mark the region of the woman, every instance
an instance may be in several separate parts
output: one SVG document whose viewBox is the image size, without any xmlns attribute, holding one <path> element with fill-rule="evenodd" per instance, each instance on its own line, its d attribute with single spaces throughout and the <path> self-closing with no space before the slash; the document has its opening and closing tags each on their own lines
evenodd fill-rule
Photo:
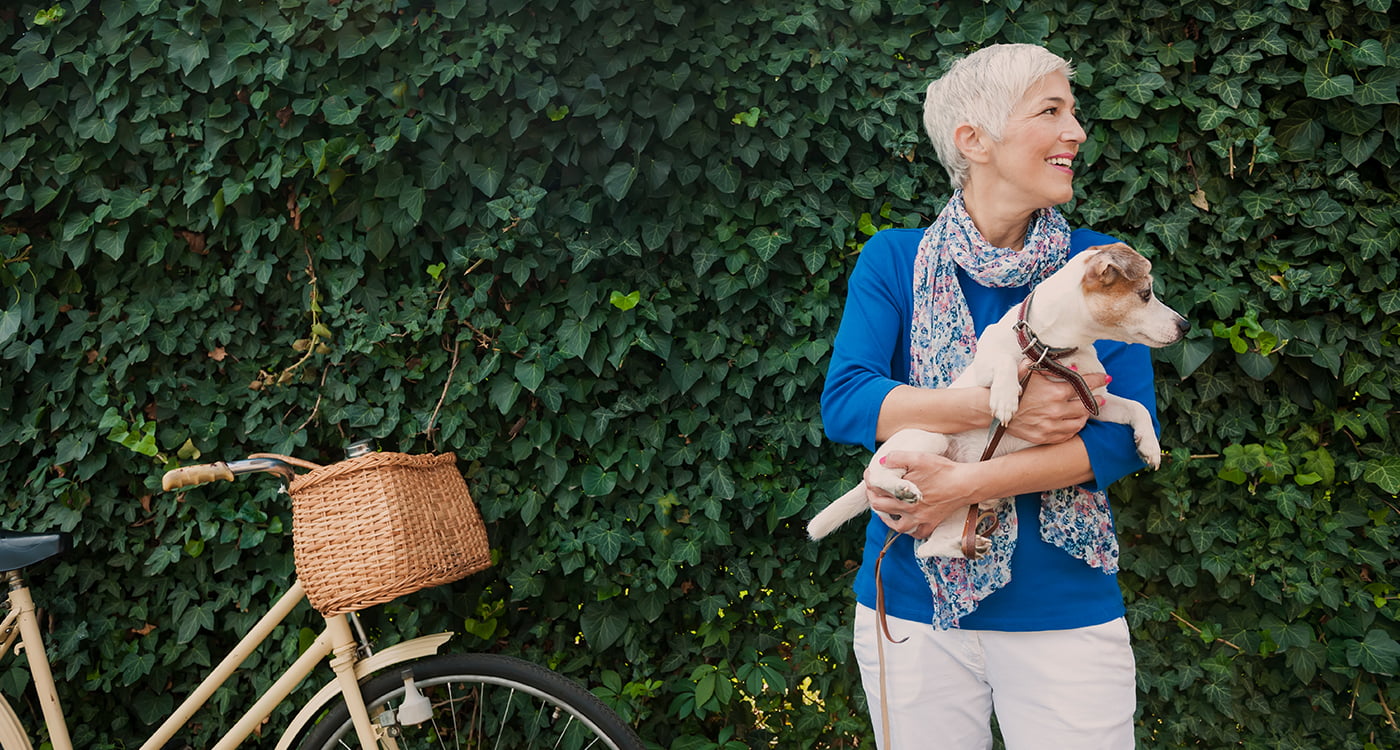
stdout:
<svg viewBox="0 0 1400 750">
<path fill-rule="evenodd" d="M 1035 374 L 1007 430 L 1040 445 L 981 463 L 956 464 L 936 456 L 892 453 L 885 464 L 905 468 L 925 497 L 916 507 L 872 492 L 872 514 L 857 589 L 855 648 L 882 750 L 992 748 L 990 716 L 994 712 L 1008 750 L 1133 747 L 1134 664 L 1117 581 L 1117 544 L 1103 487 L 1143 467 L 1127 426 L 1087 420 L 1088 413 L 1068 384 Z M 1075 157 L 1086 136 L 1076 117 L 1069 63 L 1035 45 L 995 45 L 963 58 L 927 89 L 924 124 L 956 191 L 928 230 L 885 230 L 868 241 L 854 270 L 822 400 L 824 424 L 830 439 L 872 448 L 903 427 L 952 432 L 990 427 L 986 388 L 946 388 L 971 358 L 977 334 L 1025 296 L 1029 289 L 1082 249 L 1115 240 L 1088 230 L 1071 231 L 1053 207 L 1072 198 Z M 992 553 L 977 561 L 937 559 L 921 564 L 911 548 L 942 520 L 982 500 L 1016 497 L 1001 515 Z M 1109 375 L 1087 376 L 1087 383 L 1144 403 L 1156 418 L 1150 363 L 1146 348 L 1105 342 L 1096 347 Z M 892 530 L 900 534 L 881 562 L 880 578 L 887 626 L 895 642 L 883 641 L 876 614 L 875 562 Z"/>
</svg>

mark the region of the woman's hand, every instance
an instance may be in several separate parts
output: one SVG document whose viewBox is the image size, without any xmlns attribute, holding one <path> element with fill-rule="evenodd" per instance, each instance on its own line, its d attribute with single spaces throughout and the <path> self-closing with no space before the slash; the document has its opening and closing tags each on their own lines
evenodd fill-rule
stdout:
<svg viewBox="0 0 1400 750">
<path fill-rule="evenodd" d="M 875 487 L 867 480 L 867 496 L 872 508 L 885 514 L 884 522 L 893 530 L 921 539 L 927 538 L 942 521 L 957 513 L 963 512 L 977 500 L 970 496 L 971 479 L 978 469 L 977 465 L 956 463 L 942 456 L 930 453 L 895 451 L 885 455 L 883 465 L 887 468 L 905 470 L 904 478 L 918 486 L 923 496 L 916 504 L 904 502 Z"/>
<path fill-rule="evenodd" d="M 1039 370 L 1030 375 L 1021 395 L 1018 409 L 1006 427 L 1009 434 L 1037 445 L 1048 445 L 1061 443 L 1077 435 L 1084 426 L 1090 414 L 1084 406 L 1071 383 L 1047 375 Z M 1091 391 L 1104 387 L 1109 382 L 1105 373 L 1095 373 L 1082 376 Z"/>
</svg>

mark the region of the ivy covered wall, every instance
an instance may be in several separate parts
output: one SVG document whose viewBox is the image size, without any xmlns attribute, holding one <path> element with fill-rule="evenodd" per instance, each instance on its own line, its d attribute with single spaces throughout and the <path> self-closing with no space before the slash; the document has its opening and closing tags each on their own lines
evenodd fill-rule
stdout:
<svg viewBox="0 0 1400 750">
<path fill-rule="evenodd" d="M 1158 357 L 1165 467 L 1116 487 L 1130 618 L 1140 670 L 1140 736 L 1143 747 L 1371 748 L 1398 742 L 1400 597 L 1396 589 L 1400 475 L 1393 397 L 1400 384 L 1397 263 L 1400 47 L 1390 0 L 1008 0 L 796 0 L 750 1 L 65 0 L 0 7 L 0 519 L 7 528 L 71 530 L 80 549 L 34 572 L 79 746 L 126 747 L 176 702 L 291 574 L 289 509 L 265 482 L 161 495 L 156 477 L 168 466 L 272 450 L 330 462 L 349 438 L 373 437 L 384 450 L 455 452 L 491 526 L 497 568 L 370 615 L 373 629 L 458 631 L 457 647 L 523 654 L 590 683 L 663 749 L 871 747 L 847 635 L 856 532 L 813 545 L 802 534 L 806 517 L 857 479 L 864 456 L 823 440 L 817 401 L 849 271 L 864 240 L 879 227 L 926 225 L 949 191 L 918 126 L 921 89 L 955 57 L 991 41 L 1043 42 L 1078 64 L 1077 95 L 1090 132 L 1069 219 L 1125 238 L 1154 259 L 1163 297 L 1197 323 L 1189 339 Z M 311 620 L 304 614 L 256 667 L 286 664 Z M 225 691 L 189 735 L 201 747 L 236 697 Z M 15 696 L 24 673 L 0 671 L 0 688 Z"/>
</svg>

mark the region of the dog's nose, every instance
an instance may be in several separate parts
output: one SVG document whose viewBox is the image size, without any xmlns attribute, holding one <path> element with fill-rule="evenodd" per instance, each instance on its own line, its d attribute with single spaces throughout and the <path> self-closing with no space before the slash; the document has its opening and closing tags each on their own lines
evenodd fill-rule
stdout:
<svg viewBox="0 0 1400 750">
<path fill-rule="evenodd" d="M 1180 318 L 1177 323 L 1178 331 L 1184 336 L 1192 328 L 1192 324 L 1187 320 L 1183 318 Z"/>
</svg>

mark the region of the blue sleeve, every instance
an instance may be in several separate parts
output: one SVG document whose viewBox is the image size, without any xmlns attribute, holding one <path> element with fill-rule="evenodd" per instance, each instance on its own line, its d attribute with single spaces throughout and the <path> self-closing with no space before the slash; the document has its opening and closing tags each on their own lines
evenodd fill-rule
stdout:
<svg viewBox="0 0 1400 750">
<path fill-rule="evenodd" d="M 879 232 L 866 243 L 849 278 L 845 305 L 836 337 L 821 399 L 822 418 L 827 438 L 839 443 L 861 445 L 874 451 L 880 407 L 889 392 L 908 379 L 908 328 L 912 313 L 912 263 L 903 257 L 908 252 L 899 241 L 900 229 Z"/>
<path fill-rule="evenodd" d="M 1090 420 L 1079 434 L 1087 450 L 1095 480 L 1083 486 L 1090 490 L 1103 490 L 1118 480 L 1146 467 L 1137 453 L 1132 428 L 1128 425 Z M 1108 387 L 1109 392 L 1141 403 L 1147 408 L 1152 417 L 1154 431 L 1160 436 L 1160 425 L 1158 421 L 1152 368 L 1149 348 L 1139 344 L 1126 344 L 1114 341 L 1101 341 L 1096 344 L 1096 351 L 1112 381 Z"/>
<path fill-rule="evenodd" d="M 1138 455 L 1131 426 L 1090 420 L 1080 434 L 1087 450 L 1095 480 L 1083 486 L 1090 490 L 1103 490 L 1118 480 L 1146 467 Z M 1096 351 L 1106 371 L 1113 378 L 1107 389 L 1112 393 L 1142 403 L 1151 414 L 1154 431 L 1160 436 L 1160 425 L 1157 414 L 1153 372 L 1149 347 L 1138 344 L 1128 344 L 1112 341 L 1096 342 Z M 1117 238 L 1087 229 L 1078 229 L 1071 234 L 1071 256 L 1091 246 L 1121 242 Z"/>
</svg>

